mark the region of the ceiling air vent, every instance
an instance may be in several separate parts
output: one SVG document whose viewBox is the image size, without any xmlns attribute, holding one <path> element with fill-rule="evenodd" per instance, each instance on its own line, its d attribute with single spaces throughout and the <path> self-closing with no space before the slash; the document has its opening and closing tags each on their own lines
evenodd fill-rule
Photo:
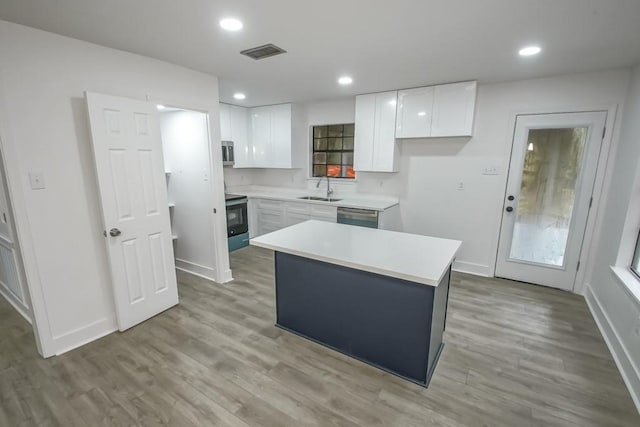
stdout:
<svg viewBox="0 0 640 427">
<path fill-rule="evenodd" d="M 240 53 L 249 57 L 255 60 L 263 59 L 269 57 L 285 53 L 287 52 L 285 50 L 273 44 L 267 44 L 261 46 L 241 51 Z"/>
</svg>

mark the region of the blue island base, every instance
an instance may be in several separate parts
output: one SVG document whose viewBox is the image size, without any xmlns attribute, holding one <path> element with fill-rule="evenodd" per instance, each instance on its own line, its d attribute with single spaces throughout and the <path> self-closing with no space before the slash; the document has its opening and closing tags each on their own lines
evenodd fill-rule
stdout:
<svg viewBox="0 0 640 427">
<path fill-rule="evenodd" d="M 450 278 L 450 266 L 437 287 L 417 283 L 283 253 L 275 252 L 277 326 L 364 362 L 423 386 L 427 387 L 432 376 L 443 347 L 443 334 L 445 326 Z"/>
</svg>

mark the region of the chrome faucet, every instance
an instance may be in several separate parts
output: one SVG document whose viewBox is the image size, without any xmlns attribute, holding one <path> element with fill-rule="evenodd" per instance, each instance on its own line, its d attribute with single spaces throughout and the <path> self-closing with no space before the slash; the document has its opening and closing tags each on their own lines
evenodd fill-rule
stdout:
<svg viewBox="0 0 640 427">
<path fill-rule="evenodd" d="M 334 190 L 330 188 L 330 180 L 328 176 L 326 176 L 327 182 L 327 190 L 326 197 L 329 201 L 331 198 L 332 193 L 333 195 Z M 317 183 L 315 188 L 319 188 L 320 185 L 322 181 L 322 178 L 320 178 Z"/>
</svg>

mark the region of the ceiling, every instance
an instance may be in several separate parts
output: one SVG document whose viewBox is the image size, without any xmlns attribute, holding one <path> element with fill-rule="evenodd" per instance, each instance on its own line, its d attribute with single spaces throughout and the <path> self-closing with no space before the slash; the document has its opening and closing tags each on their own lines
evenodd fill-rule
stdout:
<svg viewBox="0 0 640 427">
<path fill-rule="evenodd" d="M 640 0 L 268 0 L 1 0 L 0 19 L 6 20 L 103 45 L 160 59 L 219 76 L 221 100 L 247 106 L 329 99 L 370 92 L 473 79 L 483 82 L 495 82 L 634 65 L 640 62 Z M 240 55 L 239 51 L 267 43 L 273 43 L 287 50 L 286 54 L 257 61 Z M 218 21 L 229 15 L 244 21 L 244 30 L 230 34 L 219 27 Z M 544 51 L 537 57 L 518 57 L 518 49 L 529 44 L 539 44 Z M 340 87 L 335 80 L 344 73 L 352 76 L 355 82 L 349 87 Z M 235 101 L 231 96 L 236 91 L 247 93 L 246 101 Z"/>
</svg>

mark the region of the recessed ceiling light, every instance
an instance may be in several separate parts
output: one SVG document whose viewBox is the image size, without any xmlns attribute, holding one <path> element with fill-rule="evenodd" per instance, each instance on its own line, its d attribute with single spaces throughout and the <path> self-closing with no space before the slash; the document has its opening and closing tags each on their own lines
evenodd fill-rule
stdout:
<svg viewBox="0 0 640 427">
<path fill-rule="evenodd" d="M 389 105 L 394 106 L 396 106 L 397 102 L 396 100 L 391 100 L 387 103 L 389 103 Z"/>
<path fill-rule="evenodd" d="M 419 113 L 418 111 L 418 116 L 426 116 L 426 112 L 424 111 L 420 111 Z"/>
<path fill-rule="evenodd" d="M 166 107 L 163 105 L 159 104 L 156 106 L 158 110 L 164 110 Z"/>
<path fill-rule="evenodd" d="M 233 95 L 234 99 L 238 100 L 242 100 L 246 99 L 246 95 L 242 93 L 236 93 Z"/>
<path fill-rule="evenodd" d="M 519 50 L 519 54 L 522 56 L 530 56 L 538 54 L 541 52 L 541 48 L 538 46 L 528 46 Z"/>
<path fill-rule="evenodd" d="M 343 76 L 338 79 L 338 83 L 342 85 L 348 85 L 352 83 L 353 81 L 353 79 L 351 77 L 347 76 Z"/>
<path fill-rule="evenodd" d="M 219 21 L 221 28 L 222 28 L 228 31 L 238 31 L 242 29 L 243 28 L 243 24 L 240 20 L 233 18 L 225 18 Z"/>
</svg>

